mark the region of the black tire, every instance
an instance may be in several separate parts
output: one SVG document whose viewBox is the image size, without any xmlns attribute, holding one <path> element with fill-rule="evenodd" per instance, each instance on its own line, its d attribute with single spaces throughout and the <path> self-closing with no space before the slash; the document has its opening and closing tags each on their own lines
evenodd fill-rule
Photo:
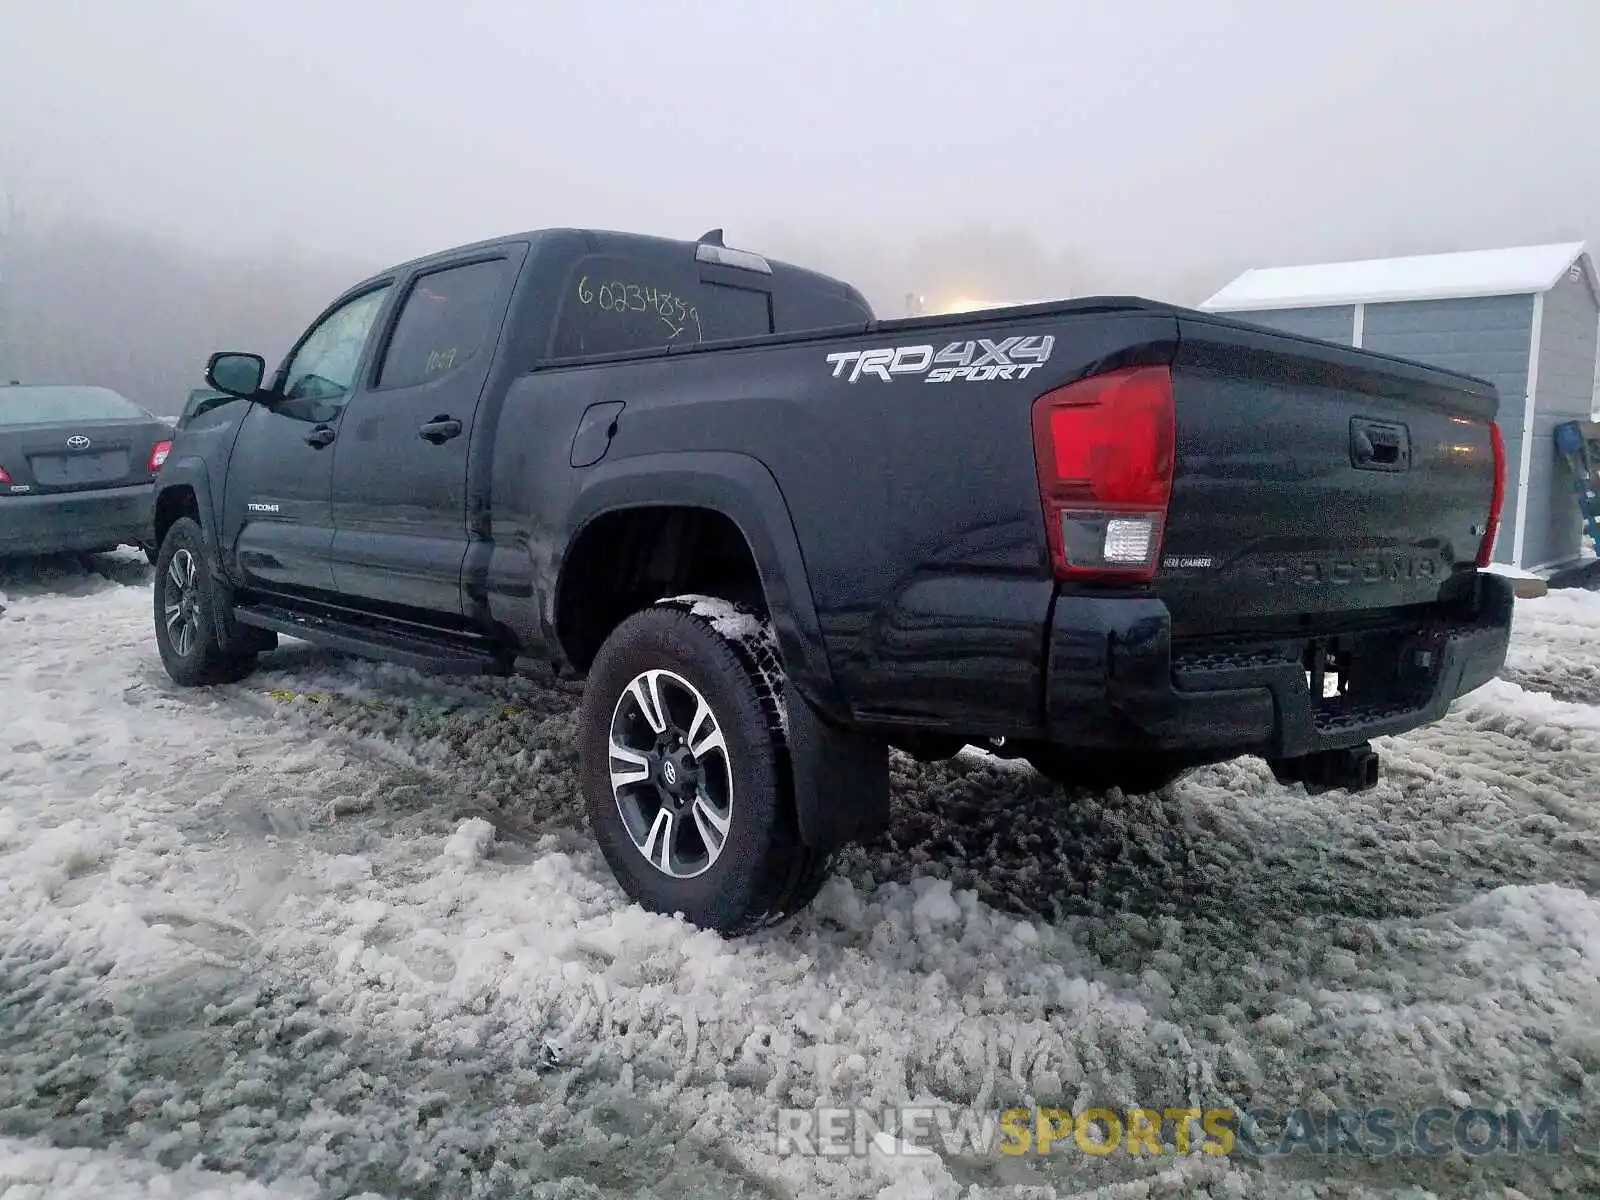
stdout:
<svg viewBox="0 0 1600 1200">
<path fill-rule="evenodd" d="M 146 556 L 148 563 L 154 567 L 157 563 L 160 551 L 160 547 L 153 543 L 141 543 L 140 548 Z"/>
<path fill-rule="evenodd" d="M 1187 774 L 1191 767 L 1158 753 L 1144 754 L 1078 751 L 1051 745 L 1029 747 L 1023 755 L 1035 770 L 1066 789 L 1080 788 L 1095 792 L 1103 792 L 1117 788 L 1131 795 L 1156 792 Z"/>
<path fill-rule="evenodd" d="M 829 876 L 830 857 L 805 847 L 798 829 L 784 726 L 783 678 L 770 628 L 752 614 L 725 602 L 692 597 L 667 600 L 628 617 L 606 640 L 590 669 L 580 717 L 580 775 L 591 827 L 612 871 L 629 897 L 652 912 L 682 915 L 695 925 L 733 936 L 783 919 L 809 904 Z M 705 730 L 720 731 L 724 750 L 686 757 L 688 738 L 678 737 L 692 723 L 700 700 L 708 707 L 709 724 L 686 730 L 711 744 Z M 659 733 L 638 700 L 653 677 L 660 698 L 650 701 L 665 728 Z M 716 811 L 727 826 L 718 844 L 700 815 Z M 614 766 L 620 776 L 643 771 L 649 775 L 613 785 Z M 613 757 L 613 744 L 623 745 L 630 757 Z M 680 763 L 679 775 L 668 769 L 668 760 Z M 691 790 L 674 794 L 670 782 Z M 646 858 L 645 847 L 666 866 Z"/>
<path fill-rule="evenodd" d="M 162 662 L 169 676 L 181 686 L 199 686 L 240 681 L 255 669 L 256 653 L 225 653 L 219 645 L 212 617 L 212 581 L 200 527 L 191 517 L 178 518 L 168 530 L 156 558 L 152 589 L 156 640 Z M 182 609 L 182 618 L 169 622 L 173 604 Z"/>
</svg>

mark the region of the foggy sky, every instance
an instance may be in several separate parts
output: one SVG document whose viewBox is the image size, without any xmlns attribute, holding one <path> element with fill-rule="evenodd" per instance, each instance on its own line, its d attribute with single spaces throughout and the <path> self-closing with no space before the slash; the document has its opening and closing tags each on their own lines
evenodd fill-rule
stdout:
<svg viewBox="0 0 1600 1200">
<path fill-rule="evenodd" d="M 1018 299 L 1109 290 L 1197 302 L 1245 266 L 1600 237 L 1600 4 L 1592 0 L 1193 0 L 997 3 L 898 0 L 719 3 L 690 0 L 412 0 L 0 0 L 0 178 L 33 223 L 86 218 L 209 252 L 357 264 L 357 271 L 471 239 L 560 223 L 689 236 L 724 225 L 729 241 L 832 270 L 860 284 L 884 316 L 900 315 L 905 291 Z"/>
</svg>

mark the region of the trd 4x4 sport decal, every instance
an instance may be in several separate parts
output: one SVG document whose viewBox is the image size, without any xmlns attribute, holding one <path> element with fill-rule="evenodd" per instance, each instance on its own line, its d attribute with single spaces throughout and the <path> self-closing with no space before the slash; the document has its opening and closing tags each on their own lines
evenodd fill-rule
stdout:
<svg viewBox="0 0 1600 1200">
<path fill-rule="evenodd" d="M 1054 335 L 1011 336 L 999 340 L 981 339 L 952 342 L 939 351 L 929 344 L 830 353 L 825 357 L 835 379 L 844 377 L 852 384 L 865 374 L 889 383 L 897 376 L 921 376 L 926 383 L 1023 379 L 1047 362 L 1054 348 Z"/>
</svg>

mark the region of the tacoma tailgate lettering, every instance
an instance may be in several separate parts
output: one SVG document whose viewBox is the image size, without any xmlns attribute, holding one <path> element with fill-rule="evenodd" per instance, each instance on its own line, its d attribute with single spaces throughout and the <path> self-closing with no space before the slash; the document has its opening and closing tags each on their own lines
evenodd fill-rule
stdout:
<svg viewBox="0 0 1600 1200">
<path fill-rule="evenodd" d="M 1262 573 L 1268 586 L 1323 584 L 1339 586 L 1387 583 L 1402 580 L 1428 580 L 1436 578 L 1443 572 L 1440 564 L 1431 556 L 1398 554 L 1390 556 L 1357 560 L 1353 559 L 1304 560 L 1295 565 L 1275 564 L 1262 567 Z"/>
</svg>

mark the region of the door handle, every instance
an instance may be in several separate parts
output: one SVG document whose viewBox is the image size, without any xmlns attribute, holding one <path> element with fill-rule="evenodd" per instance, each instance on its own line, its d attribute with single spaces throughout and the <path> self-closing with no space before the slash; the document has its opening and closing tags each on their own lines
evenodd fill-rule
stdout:
<svg viewBox="0 0 1600 1200">
<path fill-rule="evenodd" d="M 463 429 L 461 421 L 441 415 L 422 425 L 419 431 L 420 437 L 434 444 L 439 445 L 461 434 Z"/>
<path fill-rule="evenodd" d="M 306 443 L 317 449 L 326 447 L 336 439 L 336 431 L 329 425 L 321 424 L 313 428 L 305 437 Z"/>
</svg>

